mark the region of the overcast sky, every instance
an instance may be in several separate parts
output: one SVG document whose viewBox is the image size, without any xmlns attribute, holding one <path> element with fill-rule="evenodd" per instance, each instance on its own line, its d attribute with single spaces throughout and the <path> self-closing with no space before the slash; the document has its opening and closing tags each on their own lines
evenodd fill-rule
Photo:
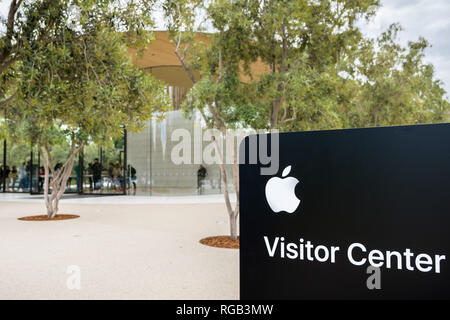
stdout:
<svg viewBox="0 0 450 320">
<path fill-rule="evenodd" d="M 446 91 L 450 94 L 450 0 L 381 0 L 382 6 L 379 10 L 376 17 L 368 24 L 362 26 L 363 31 L 370 36 L 376 37 L 392 23 L 399 22 L 404 29 L 401 35 L 401 40 L 404 45 L 411 40 L 417 40 L 419 36 L 423 36 L 431 43 L 432 47 L 426 52 L 426 60 L 434 64 L 437 78 L 442 80 L 445 84 Z M 0 15 L 5 16 L 7 12 L 10 0 L 0 0 Z"/>
</svg>

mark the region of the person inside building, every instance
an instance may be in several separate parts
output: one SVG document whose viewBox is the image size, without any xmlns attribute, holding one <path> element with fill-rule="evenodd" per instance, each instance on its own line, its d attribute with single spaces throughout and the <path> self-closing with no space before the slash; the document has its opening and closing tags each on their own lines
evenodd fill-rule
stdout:
<svg viewBox="0 0 450 320">
<path fill-rule="evenodd" d="M 19 168 L 18 173 L 19 183 L 18 190 L 24 192 L 27 188 L 27 183 L 26 179 L 28 178 L 27 173 L 27 169 L 26 162 L 23 162 L 21 167 Z"/>
<path fill-rule="evenodd" d="M 16 186 L 16 184 L 18 180 L 18 171 L 16 166 L 13 166 L 11 171 L 9 175 L 10 180 L 12 183 L 12 190 L 14 193 Z"/>
<path fill-rule="evenodd" d="M 94 191 L 99 190 L 101 187 L 101 182 L 102 166 L 100 163 L 98 158 L 96 158 L 95 157 L 94 162 L 92 165 L 92 171 L 94 186 Z"/>
<path fill-rule="evenodd" d="M 108 188 L 112 189 L 114 185 L 114 167 L 115 167 L 113 162 L 110 162 L 108 167 L 107 172 L 108 183 L 107 188 Z"/>
<path fill-rule="evenodd" d="M 94 190 L 93 187 L 93 163 L 90 162 L 85 170 L 85 177 L 89 178 L 88 179 L 89 186 L 89 190 L 92 192 Z"/>
<path fill-rule="evenodd" d="M 199 194 L 201 194 L 203 191 L 203 187 L 204 181 L 207 175 L 207 169 L 202 165 L 201 164 L 197 172 L 197 174 L 198 186 L 197 186 Z"/>
<path fill-rule="evenodd" d="M 9 192 L 10 175 L 11 171 L 9 167 L 10 166 L 5 166 L 3 174 L 4 175 L 5 183 L 5 191 Z"/>
<path fill-rule="evenodd" d="M 136 174 L 137 173 L 135 168 L 129 164 L 128 165 L 127 174 L 129 182 L 128 181 L 129 188 L 132 184 L 133 188 L 133 193 L 136 194 L 136 190 L 137 188 L 136 183 L 137 179 Z"/>
<path fill-rule="evenodd" d="M 28 160 L 27 164 L 26 165 L 27 178 L 25 182 L 26 186 L 26 188 L 30 190 L 32 186 L 32 172 L 33 168 L 31 160 Z"/>
<path fill-rule="evenodd" d="M 122 187 L 123 182 L 122 171 L 122 166 L 118 163 L 114 164 L 116 165 L 113 164 L 112 171 L 112 176 L 113 186 L 118 192 Z"/>
<path fill-rule="evenodd" d="M 39 190 L 43 190 L 44 181 L 45 177 L 45 168 L 42 166 L 40 166 L 39 171 L 39 176 L 38 180 L 39 186 Z"/>
</svg>

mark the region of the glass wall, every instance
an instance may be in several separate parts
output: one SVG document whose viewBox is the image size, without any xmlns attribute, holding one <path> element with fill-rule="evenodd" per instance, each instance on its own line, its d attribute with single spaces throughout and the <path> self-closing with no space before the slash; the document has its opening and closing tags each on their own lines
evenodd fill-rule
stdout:
<svg viewBox="0 0 450 320">
<path fill-rule="evenodd" d="M 30 158 L 30 147 L 23 143 L 19 144 L 7 143 L 7 159 L 6 163 L 9 168 L 9 177 L 7 185 L 7 191 L 14 192 L 29 192 L 29 172 L 28 165 Z"/>
<path fill-rule="evenodd" d="M 126 194 L 127 183 L 125 164 L 125 155 L 126 149 L 124 137 L 113 141 L 110 145 L 101 147 L 94 144 L 87 145 L 82 153 L 76 156 L 72 172 L 67 182 L 65 193 L 96 194 Z M 0 192 L 24 192 L 34 194 L 42 194 L 44 190 L 44 169 L 37 146 L 30 147 L 26 144 L 14 143 L 4 140 L 0 140 Z M 65 163 L 69 155 L 70 146 L 67 141 L 51 147 L 51 155 L 56 172 Z M 53 178 L 50 172 L 50 180 Z M 51 193 L 51 185 L 48 189 Z"/>
<path fill-rule="evenodd" d="M 99 146 L 92 143 L 85 146 L 80 164 L 80 168 L 83 168 L 82 177 L 82 189 L 83 194 L 126 194 L 126 183 L 124 163 L 125 163 L 125 150 L 124 139 L 123 137 L 114 141 L 108 146 Z"/>
<path fill-rule="evenodd" d="M 2 140 L 0 146 L 0 190 L 3 192 L 29 192 L 30 188 L 29 184 L 30 178 L 29 171 L 30 147 L 25 144 L 15 143 L 11 143 L 5 140 Z"/>
<path fill-rule="evenodd" d="M 217 194 L 222 192 L 220 168 L 218 164 L 208 165 L 203 163 L 204 170 L 200 168 L 200 163 L 194 164 L 176 164 L 171 157 L 172 149 L 181 142 L 178 140 L 172 141 L 171 137 L 175 130 L 180 129 L 190 137 L 191 163 L 194 163 L 194 153 L 202 154 L 204 146 L 194 142 L 194 136 L 199 134 L 198 128 L 202 128 L 199 115 L 189 119 L 184 117 L 182 111 L 170 111 L 162 121 L 154 119 L 148 122 L 146 128 L 138 133 L 127 133 L 127 157 L 130 168 L 130 183 L 133 194 L 158 196 L 159 195 L 184 195 L 207 194 Z M 233 190 L 233 174 L 231 165 L 226 165 L 228 180 L 231 190 Z M 204 142 L 205 146 L 210 142 Z"/>
<path fill-rule="evenodd" d="M 67 186 L 66 193 L 113 195 L 127 194 L 132 195 L 157 196 L 178 195 L 217 194 L 222 193 L 222 178 L 219 165 L 214 163 L 210 165 L 195 158 L 195 154 L 202 156 L 210 141 L 203 141 L 202 137 L 204 130 L 199 115 L 187 120 L 179 109 L 168 113 L 162 121 L 154 119 L 148 121 L 145 129 L 138 133 L 124 132 L 124 137 L 113 141 L 108 145 L 99 146 L 93 143 L 86 145 L 82 153 L 76 158 L 73 170 Z M 4 192 L 30 192 L 34 194 L 43 194 L 44 171 L 37 147 L 32 148 L 21 144 L 13 145 L 6 144 L 6 154 L 1 140 L 0 149 L 0 161 L 1 169 L 0 190 Z M 172 140 L 172 136 L 179 128 L 187 135 L 191 159 L 190 163 L 177 164 L 172 157 L 173 149 L 180 144 L 180 139 Z M 66 161 L 70 147 L 68 143 L 53 146 L 51 151 L 54 165 L 58 166 Z M 226 165 L 230 193 L 234 191 L 232 165 Z M 198 144 L 198 138 L 198 134 L 202 143 Z"/>
</svg>

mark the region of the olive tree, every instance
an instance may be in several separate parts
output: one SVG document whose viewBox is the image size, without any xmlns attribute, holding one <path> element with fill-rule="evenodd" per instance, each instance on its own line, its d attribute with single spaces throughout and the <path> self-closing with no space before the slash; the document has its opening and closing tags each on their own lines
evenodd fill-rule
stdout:
<svg viewBox="0 0 450 320">
<path fill-rule="evenodd" d="M 149 42 L 152 35 L 149 31 L 152 25 L 142 7 L 132 1 L 128 2 L 129 6 L 116 8 L 117 1 L 73 1 L 59 1 L 60 6 L 53 7 L 53 11 L 44 11 L 44 16 L 27 15 L 27 7 L 24 12 L 27 19 L 34 18 L 40 20 L 38 29 L 28 34 L 36 39 L 24 42 L 23 47 L 32 46 L 14 65 L 15 87 L 16 92 L 14 102 L 7 105 L 3 125 L 9 129 L 10 135 L 20 136 L 33 145 L 37 145 L 45 171 L 44 184 L 44 198 L 48 216 L 52 218 L 56 216 L 60 199 L 63 195 L 77 155 L 81 151 L 88 141 L 101 142 L 113 139 L 121 135 L 124 126 L 129 130 L 139 130 L 155 110 L 164 111 L 170 104 L 163 84 L 134 67 L 128 54 L 128 46 L 138 47 Z M 55 165 L 51 153 L 52 146 L 62 140 L 69 142 L 68 158 L 59 170 L 55 170 Z M 40 41 L 37 34 L 40 30 L 44 32 L 50 32 L 52 41 Z"/>
<path fill-rule="evenodd" d="M 258 57 L 251 30 L 251 22 L 248 1 L 240 1 L 165 0 L 164 7 L 170 36 L 175 46 L 175 53 L 189 78 L 193 84 L 183 104 L 184 112 L 189 113 L 196 111 L 200 112 L 208 128 L 215 130 L 211 138 L 214 145 L 217 162 L 220 167 L 225 204 L 229 218 L 230 236 L 231 240 L 236 240 L 238 235 L 237 221 L 240 211 L 239 163 L 235 142 L 236 134 L 235 129 L 249 128 L 248 124 L 252 122 L 260 111 L 253 107 L 251 99 L 255 94 L 254 86 L 250 84 L 252 80 L 251 67 Z M 229 184 L 230 175 L 226 170 L 226 162 L 225 157 L 231 160 L 233 185 L 237 202 L 233 205 L 230 195 Z M 231 147 L 226 150 L 229 154 L 225 155 L 222 148 L 223 140 Z M 202 31 L 213 29 L 213 33 L 206 34 Z"/>
</svg>

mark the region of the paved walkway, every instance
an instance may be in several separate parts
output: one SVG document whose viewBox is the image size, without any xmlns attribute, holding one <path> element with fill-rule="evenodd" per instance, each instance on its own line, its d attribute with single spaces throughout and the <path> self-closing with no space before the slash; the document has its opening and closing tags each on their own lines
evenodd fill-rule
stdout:
<svg viewBox="0 0 450 320">
<path fill-rule="evenodd" d="M 85 204 L 184 204 L 207 203 L 224 203 L 224 197 L 222 194 L 206 195 L 178 196 L 166 196 L 118 195 L 89 195 L 67 194 L 63 197 L 62 203 Z M 9 202 L 40 203 L 44 200 L 42 195 L 31 195 L 28 193 L 0 193 L 0 202 Z M 230 196 L 233 202 L 235 201 L 235 194 L 231 194 Z"/>
<path fill-rule="evenodd" d="M 74 220 L 43 222 L 26 222 L 17 220 L 18 217 L 44 213 L 44 205 L 40 198 L 27 195 L 0 195 L 0 299 L 239 299 L 239 250 L 210 248 L 197 242 L 205 236 L 228 234 L 228 223 L 226 210 L 221 198 L 211 196 L 166 198 L 120 197 L 68 198 L 62 201 L 60 213 L 79 214 L 81 218 Z M 81 274 L 81 290 L 67 288 L 67 281 L 75 279 L 67 271 L 77 270 L 78 266 Z"/>
</svg>

